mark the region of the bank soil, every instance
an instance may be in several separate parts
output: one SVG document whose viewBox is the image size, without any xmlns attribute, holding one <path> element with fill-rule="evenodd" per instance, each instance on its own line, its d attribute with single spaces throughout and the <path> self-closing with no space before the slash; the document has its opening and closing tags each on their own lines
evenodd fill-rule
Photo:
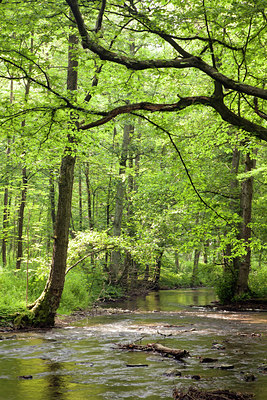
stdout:
<svg viewBox="0 0 267 400">
<path fill-rule="evenodd" d="M 236 312 L 249 311 L 267 311 L 267 299 L 263 298 L 264 299 L 252 299 L 235 302 L 223 305 L 218 302 L 214 302 L 210 305 L 206 306 L 208 308 L 215 308 L 218 310 L 232 311 Z"/>
</svg>

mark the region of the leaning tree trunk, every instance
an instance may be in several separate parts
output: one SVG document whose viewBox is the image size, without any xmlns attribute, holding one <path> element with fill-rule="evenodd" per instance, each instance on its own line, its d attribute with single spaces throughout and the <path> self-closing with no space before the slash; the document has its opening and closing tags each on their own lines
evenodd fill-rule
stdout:
<svg viewBox="0 0 267 400">
<path fill-rule="evenodd" d="M 53 256 L 50 270 L 50 274 L 43 292 L 33 305 L 31 308 L 33 315 L 26 323 L 37 327 L 53 326 L 56 313 L 59 306 L 64 286 L 67 255 L 71 210 L 71 206 L 73 182 L 75 161 L 75 156 L 66 153 L 61 162 L 60 176 L 59 181 L 58 207 L 56 221 L 54 236 Z"/>
<path fill-rule="evenodd" d="M 68 142 L 61 163 L 59 182 L 58 204 L 54 235 L 53 253 L 49 277 L 43 292 L 37 300 L 33 304 L 29 306 L 30 313 L 24 315 L 20 315 L 15 322 L 18 326 L 28 325 L 27 326 L 43 327 L 54 326 L 56 312 L 59 306 L 64 286 L 69 234 L 69 230 L 71 215 L 71 208 L 75 161 L 76 159 L 73 148 L 75 147 L 75 130 L 77 127 L 75 121 L 75 116 L 71 116 L 70 127 L 71 131 L 68 136 Z M 70 35 L 69 40 L 68 68 L 67 89 L 74 92 L 77 88 L 77 71 L 78 63 L 76 59 L 76 49 L 78 41 L 76 35 Z"/>
</svg>

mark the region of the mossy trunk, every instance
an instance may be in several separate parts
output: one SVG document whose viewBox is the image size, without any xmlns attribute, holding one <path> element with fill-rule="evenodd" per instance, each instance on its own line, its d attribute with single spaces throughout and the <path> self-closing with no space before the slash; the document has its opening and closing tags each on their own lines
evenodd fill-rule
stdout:
<svg viewBox="0 0 267 400">
<path fill-rule="evenodd" d="M 71 216 L 71 208 L 75 161 L 76 161 L 75 152 L 76 143 L 75 136 L 75 132 L 77 128 L 77 121 L 75 115 L 71 115 L 71 119 L 69 123 L 68 143 L 61 161 L 59 183 L 58 204 L 54 235 L 53 253 L 49 277 L 43 292 L 37 300 L 33 304 L 29 306 L 29 312 L 19 315 L 15 320 L 15 326 L 20 327 L 28 326 L 35 327 L 50 327 L 54 325 L 56 313 L 59 306 L 64 286 L 69 235 L 69 231 Z M 78 41 L 76 35 L 69 35 L 69 42 L 68 66 L 67 89 L 73 92 L 77 90 L 77 70 L 78 64 L 75 58 L 77 57 L 76 49 Z"/>
<path fill-rule="evenodd" d="M 14 323 L 19 327 L 29 326 L 38 327 L 48 327 L 54 325 L 56 312 L 59 306 L 64 285 L 67 255 L 71 209 L 71 205 L 75 160 L 74 156 L 68 154 L 63 157 L 61 164 L 59 188 L 58 206 L 54 239 L 53 254 L 49 277 L 44 290 L 38 299 L 29 307 L 30 311 L 24 315 L 18 316 Z"/>
</svg>

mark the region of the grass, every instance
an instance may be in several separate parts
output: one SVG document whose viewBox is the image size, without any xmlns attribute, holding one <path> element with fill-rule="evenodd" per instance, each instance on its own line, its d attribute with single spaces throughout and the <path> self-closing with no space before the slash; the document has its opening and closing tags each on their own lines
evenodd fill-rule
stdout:
<svg viewBox="0 0 267 400">
<path fill-rule="evenodd" d="M 97 299 L 115 299 L 123 296 L 123 288 L 116 286 L 111 286 L 107 284 L 107 277 L 100 265 L 96 268 L 91 268 L 79 267 L 70 271 L 66 278 L 63 294 L 58 312 L 62 314 L 68 314 L 76 310 L 89 308 Z M 26 309 L 26 273 L 25 269 L 17 270 L 10 268 L 0 268 L 0 316 L 2 319 L 13 313 Z M 168 288 L 191 287 L 192 262 L 185 262 L 178 273 L 168 265 L 168 267 L 162 267 L 160 283 L 160 288 Z M 221 268 L 208 264 L 200 264 L 196 283 L 199 286 L 216 286 L 225 290 L 227 282 L 221 282 Z M 48 271 L 40 267 L 29 271 L 28 303 L 33 302 L 41 294 L 46 282 Z M 262 297 L 267 297 L 267 266 L 258 269 L 255 264 L 252 268 L 250 276 L 249 284 L 252 291 L 255 296 Z"/>
</svg>

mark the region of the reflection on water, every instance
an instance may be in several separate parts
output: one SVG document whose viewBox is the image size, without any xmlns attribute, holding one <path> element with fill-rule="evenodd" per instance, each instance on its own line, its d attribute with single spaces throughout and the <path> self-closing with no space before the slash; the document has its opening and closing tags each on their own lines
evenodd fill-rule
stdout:
<svg viewBox="0 0 267 400">
<path fill-rule="evenodd" d="M 136 299 L 126 300 L 116 303 L 117 307 L 124 309 L 134 310 L 151 311 L 176 311 L 185 307 L 183 306 L 203 306 L 209 304 L 217 299 L 213 289 L 209 288 L 200 288 L 196 289 L 190 289 L 168 290 L 163 290 L 155 292 L 151 292 L 147 295 L 142 297 L 137 297 Z M 106 306 L 114 307 L 114 304 L 110 304 Z"/>
<path fill-rule="evenodd" d="M 77 322 L 74 326 L 43 332 L 18 333 L 15 338 L 10 334 L 1 334 L 0 349 L 0 400 L 84 400 L 145 399 L 150 400 L 171 399 L 174 385 L 181 385 L 187 387 L 193 384 L 203 388 L 222 388 L 239 391 L 254 392 L 257 400 L 267 400 L 266 351 L 266 326 L 262 322 L 266 321 L 266 313 L 229 313 L 208 311 L 201 308 L 189 307 L 189 305 L 198 306 L 206 304 L 215 299 L 212 290 L 199 289 L 197 290 L 176 290 L 154 292 L 143 298 L 118 305 L 122 308 L 137 309 L 139 312 L 110 315 L 102 315 Z M 191 357 L 180 362 L 154 354 L 138 352 L 129 353 L 118 349 L 115 344 L 134 342 L 139 340 L 143 343 L 158 342 L 170 347 L 189 350 Z M 218 360 L 208 364 L 200 363 L 200 357 L 211 357 Z M 181 376 L 167 376 L 166 372 L 172 369 L 180 370 Z M 255 381 L 246 382 L 244 378 L 248 374 L 255 376 Z M 197 383 L 191 379 L 192 375 L 200 375 L 201 379 Z M 148 367 L 130 368 L 126 366 L 144 364 Z M 227 370 L 221 369 L 220 365 L 229 365 L 234 368 Z M 23 379 L 22 376 L 32 376 L 32 379 Z"/>
</svg>

